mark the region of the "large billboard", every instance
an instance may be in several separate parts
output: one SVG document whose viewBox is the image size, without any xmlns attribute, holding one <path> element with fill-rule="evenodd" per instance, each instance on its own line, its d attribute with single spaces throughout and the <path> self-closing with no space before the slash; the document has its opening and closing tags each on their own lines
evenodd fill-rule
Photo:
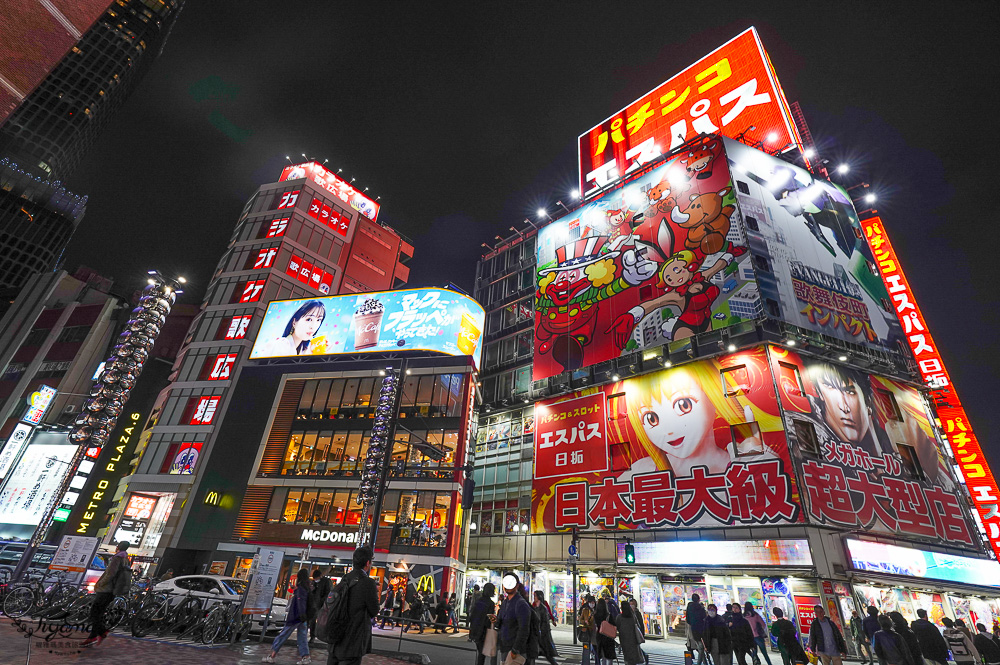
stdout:
<svg viewBox="0 0 1000 665">
<path fill-rule="evenodd" d="M 878 533 L 905 536 L 974 547 L 978 541 L 960 497 L 961 492 L 935 434 L 925 400 L 917 390 L 900 382 L 799 355 L 787 349 L 771 346 L 771 360 L 788 436 L 800 456 L 803 500 L 811 521 Z"/>
<path fill-rule="evenodd" d="M 725 153 L 729 163 L 737 203 L 754 259 L 755 274 L 766 314 L 819 333 L 881 349 L 899 351 L 903 336 L 884 284 L 880 278 L 851 199 L 844 189 L 825 180 L 815 178 L 805 169 L 724 137 Z"/>
<path fill-rule="evenodd" d="M 308 178 L 325 190 L 373 221 L 377 220 L 380 204 L 355 188 L 349 183 L 316 162 L 307 162 L 285 167 L 279 179 L 281 181 Z M 323 216 L 323 221 L 327 222 L 330 214 L 329 210 L 324 212 L 321 207 L 314 210 L 311 204 L 310 214 L 315 217 Z M 328 225 L 340 230 L 340 225 L 329 221 Z M 341 232 L 346 229 L 346 225 Z"/>
<path fill-rule="evenodd" d="M 891 297 L 892 305 L 903 327 L 907 343 L 918 365 L 921 376 L 931 390 L 939 419 L 952 448 L 953 455 L 967 485 L 993 551 L 1000 559 L 1000 491 L 984 453 L 955 390 L 940 354 L 892 247 L 880 218 L 873 217 L 862 221 L 866 239 L 874 254 L 880 274 Z"/>
<path fill-rule="evenodd" d="M 429 350 L 457 356 L 470 355 L 478 367 L 485 314 L 481 306 L 472 298 L 447 289 L 421 288 L 415 289 L 270 302 L 250 355 L 250 359 L 414 350 Z"/>
<path fill-rule="evenodd" d="M 897 546 L 879 542 L 845 539 L 852 567 L 857 570 L 983 586 L 1000 587 L 1000 563 L 994 560 L 973 558 Z"/>
<path fill-rule="evenodd" d="M 578 140 L 581 191 L 586 195 L 616 180 L 700 134 L 719 134 L 732 137 L 741 136 L 750 142 L 760 142 L 770 150 L 782 151 L 800 146 L 801 142 L 783 92 L 755 29 L 751 27 L 687 68 L 581 135 Z"/>
<path fill-rule="evenodd" d="M 535 473 L 532 492 L 532 531 L 541 532 L 569 529 L 616 529 L 776 524 L 802 522 L 797 491 L 765 349 L 760 347 L 608 384 L 536 405 L 535 444 Z"/>
<path fill-rule="evenodd" d="M 537 280 L 533 380 L 538 380 L 614 358 L 637 349 L 683 339 L 701 332 L 761 316 L 762 308 L 741 222 L 737 219 L 736 200 L 720 139 L 711 138 L 651 171 L 586 204 L 539 230 L 537 245 Z"/>
<path fill-rule="evenodd" d="M 56 0 L 33 2 L 22 0 L 0 0 L 0 14 L 3 18 L 3 37 L 0 41 L 0 126 L 7 117 L 42 81 L 112 3 L 108 0 Z"/>
<path fill-rule="evenodd" d="M 30 533 L 42 518 L 51 501 L 61 498 L 55 496 L 69 467 L 77 447 L 69 443 L 65 433 L 36 432 L 22 455 L 7 478 L 0 493 L 0 537 L 22 536 Z M 19 525 L 25 528 L 18 529 L 10 525 Z"/>
</svg>

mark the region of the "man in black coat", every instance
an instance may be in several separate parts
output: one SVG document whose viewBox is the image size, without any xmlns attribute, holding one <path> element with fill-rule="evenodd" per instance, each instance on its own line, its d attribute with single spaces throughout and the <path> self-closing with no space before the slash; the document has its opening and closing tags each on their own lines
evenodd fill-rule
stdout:
<svg viewBox="0 0 1000 665">
<path fill-rule="evenodd" d="M 809 649 L 822 660 L 823 665 L 841 665 L 843 659 L 846 655 L 847 649 L 846 644 L 839 626 L 826 616 L 824 608 L 820 605 L 814 605 L 815 617 L 809 628 Z"/>
<path fill-rule="evenodd" d="M 378 593 L 376 584 L 369 576 L 373 555 L 371 548 L 366 546 L 356 549 L 353 555 L 353 568 L 339 583 L 347 590 L 348 623 L 332 634 L 329 649 L 328 665 L 361 665 L 363 656 L 371 651 L 372 619 L 378 615 Z"/>
<path fill-rule="evenodd" d="M 909 625 L 916 636 L 925 660 L 934 665 L 947 665 L 949 647 L 939 628 L 927 620 L 927 613 L 925 609 L 917 609 L 918 618 Z"/>
<path fill-rule="evenodd" d="M 995 665 L 1000 664 L 1000 644 L 999 646 L 988 631 L 983 623 L 977 623 L 976 627 L 978 631 L 973 640 L 974 645 L 984 661 L 988 665 Z"/>
<path fill-rule="evenodd" d="M 519 578 L 513 574 L 503 576 L 502 584 L 506 599 L 501 607 L 497 622 L 499 655 L 505 661 L 508 653 L 526 658 L 526 665 L 530 665 L 539 654 L 539 626 L 536 614 L 527 600 L 521 594 L 522 587 Z"/>
<path fill-rule="evenodd" d="M 691 599 L 686 608 L 685 619 L 691 630 L 692 646 L 699 654 L 698 665 L 704 665 L 706 658 L 706 647 L 711 645 L 703 645 L 706 618 L 707 614 L 705 607 L 701 602 L 698 594 L 692 594 Z"/>
<path fill-rule="evenodd" d="M 485 583 L 482 592 L 472 607 L 469 613 L 469 640 L 475 643 L 477 655 L 476 665 L 485 665 L 487 659 L 482 653 L 487 631 L 490 627 L 490 617 L 495 611 L 495 602 L 493 598 L 495 587 L 492 583 Z M 498 658 L 494 655 L 490 660 L 491 665 L 496 665 Z"/>
<path fill-rule="evenodd" d="M 736 662 L 740 665 L 746 665 L 746 655 L 753 652 L 754 644 L 754 637 L 753 630 L 746 618 L 743 616 L 741 607 L 737 602 L 731 605 L 730 614 L 730 629 Z"/>
<path fill-rule="evenodd" d="M 703 638 L 706 648 L 711 652 L 712 664 L 717 665 L 732 665 L 733 646 L 731 633 L 724 616 L 719 616 L 715 604 L 709 604 L 704 622 Z"/>
<path fill-rule="evenodd" d="M 310 643 L 314 640 L 316 625 L 316 618 L 326 599 L 332 588 L 332 583 L 328 576 L 325 576 L 318 567 L 312 572 L 313 586 L 310 594 L 308 611 Z"/>
<path fill-rule="evenodd" d="M 872 643 L 872 640 L 875 633 L 881 630 L 878 620 L 879 613 L 877 608 L 870 606 L 867 609 L 868 616 L 863 620 L 863 629 L 868 638 L 869 642 Z"/>
</svg>

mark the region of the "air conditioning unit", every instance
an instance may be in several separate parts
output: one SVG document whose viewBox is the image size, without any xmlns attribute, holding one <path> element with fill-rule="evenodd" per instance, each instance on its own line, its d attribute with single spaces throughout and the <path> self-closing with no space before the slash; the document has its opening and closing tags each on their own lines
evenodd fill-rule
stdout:
<svg viewBox="0 0 1000 665">
<path fill-rule="evenodd" d="M 64 407 L 63 412 L 65 414 L 71 414 L 76 413 L 78 409 L 77 405 L 73 404 L 68 404 Z"/>
</svg>

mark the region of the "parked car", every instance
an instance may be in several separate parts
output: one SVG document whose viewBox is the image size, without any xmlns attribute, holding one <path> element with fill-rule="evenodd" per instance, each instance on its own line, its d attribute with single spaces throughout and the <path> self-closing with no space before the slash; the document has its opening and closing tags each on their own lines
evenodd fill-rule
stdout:
<svg viewBox="0 0 1000 665">
<path fill-rule="evenodd" d="M 156 584 L 155 590 L 173 594 L 177 599 L 171 602 L 180 603 L 187 594 L 203 599 L 205 609 L 224 599 L 239 604 L 247 586 L 246 581 L 236 578 L 217 575 L 183 575 Z M 280 630 L 284 625 L 287 612 L 287 599 L 274 597 L 272 604 L 272 609 L 268 624 L 268 630 Z M 251 632 L 259 632 L 263 629 L 264 615 L 253 615 Z"/>
</svg>

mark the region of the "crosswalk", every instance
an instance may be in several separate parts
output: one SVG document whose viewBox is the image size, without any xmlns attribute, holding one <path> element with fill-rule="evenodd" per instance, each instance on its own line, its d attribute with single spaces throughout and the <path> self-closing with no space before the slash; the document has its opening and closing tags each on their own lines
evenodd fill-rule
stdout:
<svg viewBox="0 0 1000 665">
<path fill-rule="evenodd" d="M 561 645 L 556 646 L 560 657 L 556 661 L 561 664 L 581 663 L 583 649 L 581 645 Z M 682 655 L 663 653 L 658 653 L 646 650 L 649 660 L 650 665 L 684 665 L 684 659 Z M 619 651 L 616 665 L 620 664 L 624 665 L 624 661 Z M 540 665 L 544 665 L 546 661 L 543 656 L 535 660 Z"/>
</svg>

